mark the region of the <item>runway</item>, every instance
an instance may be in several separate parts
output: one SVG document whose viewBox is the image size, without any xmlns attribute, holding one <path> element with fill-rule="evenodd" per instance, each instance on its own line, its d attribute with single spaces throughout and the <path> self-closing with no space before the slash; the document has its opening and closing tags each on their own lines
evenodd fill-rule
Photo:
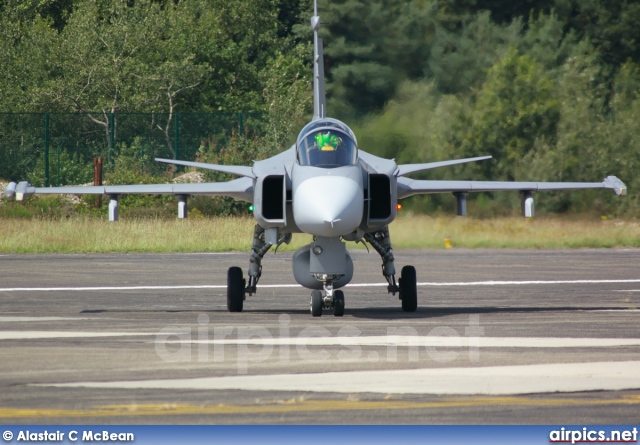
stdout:
<svg viewBox="0 0 640 445">
<path fill-rule="evenodd" d="M 346 308 L 344 318 L 326 311 L 320 319 L 309 316 L 309 293 L 295 284 L 291 272 L 291 252 L 267 253 L 257 295 L 246 298 L 244 313 L 226 312 L 226 269 L 236 264 L 246 270 L 247 253 L 192 254 L 0 255 L 0 423 L 88 423 L 341 424 L 456 423 L 463 424 L 546 423 L 553 424 L 636 423 L 640 402 L 640 249 L 582 250 L 395 250 L 396 268 L 412 263 L 418 271 L 419 309 L 414 313 L 403 313 L 398 298 L 386 293 L 377 253 L 351 249 L 355 271 L 352 284 L 345 288 Z"/>
</svg>

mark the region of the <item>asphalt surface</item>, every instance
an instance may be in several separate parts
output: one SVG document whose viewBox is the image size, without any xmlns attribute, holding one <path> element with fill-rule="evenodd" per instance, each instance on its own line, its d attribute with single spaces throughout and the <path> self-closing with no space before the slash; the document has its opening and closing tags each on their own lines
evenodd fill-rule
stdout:
<svg viewBox="0 0 640 445">
<path fill-rule="evenodd" d="M 403 313 L 398 298 L 385 293 L 378 254 L 352 250 L 355 270 L 353 284 L 345 288 L 346 310 L 343 318 L 326 311 L 319 319 L 309 315 L 309 292 L 295 285 L 291 272 L 291 253 L 267 254 L 258 294 L 247 298 L 244 313 L 226 312 L 226 269 L 235 264 L 246 270 L 247 253 L 200 254 L 0 255 L 0 423 L 78 424 L 193 423 L 380 424 L 502 424 L 519 423 L 580 424 L 637 423 L 640 410 L 640 249 L 533 251 L 451 249 L 447 251 L 403 250 L 395 251 L 397 269 L 408 263 L 417 267 L 420 305 L 415 313 Z"/>
</svg>

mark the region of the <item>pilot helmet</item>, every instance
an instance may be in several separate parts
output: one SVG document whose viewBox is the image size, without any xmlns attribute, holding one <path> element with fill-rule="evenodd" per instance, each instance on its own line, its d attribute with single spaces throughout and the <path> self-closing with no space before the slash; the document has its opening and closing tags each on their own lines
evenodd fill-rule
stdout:
<svg viewBox="0 0 640 445">
<path fill-rule="evenodd" d="M 326 131 L 325 133 L 319 132 L 315 135 L 315 140 L 318 148 L 322 151 L 336 151 L 340 143 L 340 138 L 335 134 L 330 131 Z"/>
</svg>

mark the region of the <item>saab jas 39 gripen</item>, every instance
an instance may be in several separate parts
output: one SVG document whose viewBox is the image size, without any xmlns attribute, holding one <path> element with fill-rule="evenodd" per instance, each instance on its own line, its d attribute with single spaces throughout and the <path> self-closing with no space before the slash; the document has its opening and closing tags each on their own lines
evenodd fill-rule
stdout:
<svg viewBox="0 0 640 445">
<path fill-rule="evenodd" d="M 397 280 L 391 241 L 388 226 L 396 217 L 398 200 L 417 194 L 438 193 L 453 193 L 457 200 L 458 215 L 466 215 L 466 195 L 470 192 L 511 190 L 521 192 L 524 217 L 533 217 L 533 193 L 538 191 L 603 188 L 613 189 L 617 195 L 626 195 L 626 185 L 614 176 L 609 176 L 599 183 L 419 180 L 409 179 L 407 175 L 436 168 L 489 159 L 489 156 L 419 164 L 397 165 L 395 161 L 378 157 L 359 149 L 355 135 L 345 123 L 326 116 L 322 41 L 318 36 L 320 21 L 316 2 L 311 23 L 314 36 L 314 112 L 312 120 L 301 130 L 295 144 L 284 152 L 250 166 L 232 166 L 162 159 L 155 159 L 160 162 L 228 173 L 240 177 L 231 181 L 193 184 L 170 184 L 72 187 L 33 187 L 28 182 L 12 183 L 6 188 L 6 195 L 22 201 L 29 194 L 104 194 L 110 197 L 109 212 L 111 221 L 117 219 L 118 196 L 122 194 L 172 194 L 178 197 L 179 216 L 186 217 L 186 200 L 189 195 L 224 195 L 252 203 L 256 221 L 246 280 L 240 267 L 229 267 L 227 278 L 227 307 L 230 312 L 242 312 L 246 296 L 256 294 L 261 273 L 263 257 L 271 247 L 290 242 L 293 233 L 313 234 L 313 242 L 297 250 L 293 256 L 293 275 L 299 284 L 311 290 L 310 310 L 313 316 L 320 316 L 324 309 L 333 311 L 335 316 L 343 316 L 345 307 L 344 294 L 340 289 L 352 280 L 353 264 L 344 242 L 362 242 L 370 244 L 382 258 L 382 273 L 388 284 L 387 289 L 391 295 L 398 294 L 403 311 L 412 312 L 417 309 L 417 283 L 415 267 L 407 265 L 403 267 Z"/>
</svg>

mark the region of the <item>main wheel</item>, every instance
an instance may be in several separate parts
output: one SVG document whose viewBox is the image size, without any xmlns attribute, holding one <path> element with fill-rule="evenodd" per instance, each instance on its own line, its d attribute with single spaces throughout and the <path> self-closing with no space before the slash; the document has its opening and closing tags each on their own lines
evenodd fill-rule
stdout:
<svg viewBox="0 0 640 445">
<path fill-rule="evenodd" d="M 321 290 L 314 290 L 311 294 L 310 310 L 313 317 L 318 317 L 322 315 L 323 303 L 323 298 Z"/>
<path fill-rule="evenodd" d="M 417 284 L 416 271 L 413 266 L 404 266 L 401 272 L 401 276 L 399 280 L 399 290 L 400 298 L 402 301 L 402 309 L 406 312 L 414 312 L 417 308 Z"/>
<path fill-rule="evenodd" d="M 232 267 L 228 269 L 227 280 L 227 307 L 229 312 L 241 312 L 243 309 L 244 293 L 246 280 L 243 277 L 242 269 L 238 267 Z"/>
<path fill-rule="evenodd" d="M 334 316 L 343 316 L 344 314 L 345 305 L 344 294 L 342 291 L 338 290 L 334 292 L 333 306 L 334 304 Z"/>
</svg>

